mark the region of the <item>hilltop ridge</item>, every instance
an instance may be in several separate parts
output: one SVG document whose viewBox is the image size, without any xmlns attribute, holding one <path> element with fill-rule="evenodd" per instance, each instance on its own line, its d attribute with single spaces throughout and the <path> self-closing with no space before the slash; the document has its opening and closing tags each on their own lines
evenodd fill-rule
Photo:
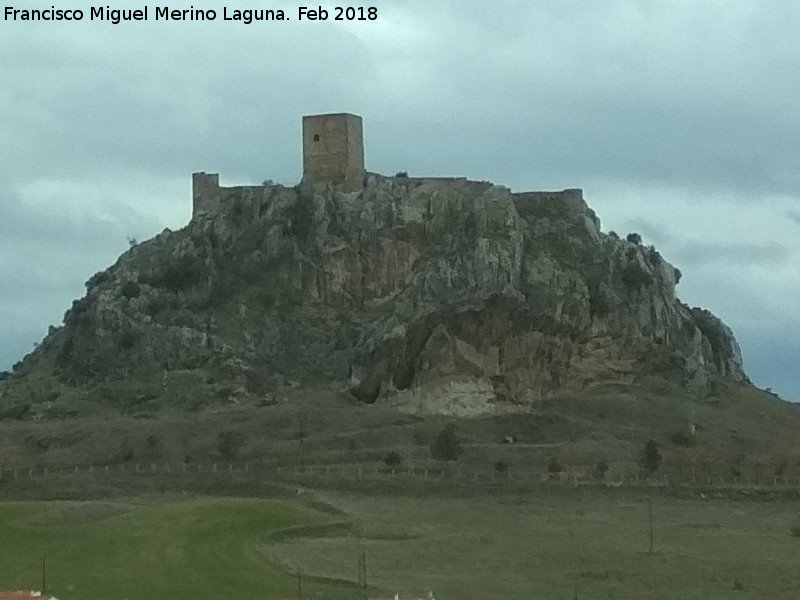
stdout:
<svg viewBox="0 0 800 600">
<path fill-rule="evenodd" d="M 680 274 L 656 249 L 601 232 L 599 219 L 585 202 L 581 191 L 511 193 L 506 187 L 460 179 L 419 179 L 368 174 L 360 191 L 346 192 L 339 186 L 306 180 L 298 186 L 205 187 L 193 220 L 179 232 L 166 231 L 128 250 L 115 264 L 88 280 L 86 296 L 74 302 L 63 320 L 15 369 L 0 391 L 4 411 L 24 409 L 28 415 L 56 413 L 62 390 L 90 390 L 100 382 L 180 376 L 189 382 L 197 402 L 218 396 L 221 381 L 232 394 L 264 394 L 281 385 L 327 384 L 346 391 L 361 402 L 387 402 L 412 412 L 466 415 L 521 409 L 558 390 L 580 390 L 605 381 L 635 381 L 652 375 L 680 385 L 690 393 L 704 392 L 712 379 L 749 383 L 731 330 L 708 311 L 686 306 L 674 294 Z"/>
</svg>

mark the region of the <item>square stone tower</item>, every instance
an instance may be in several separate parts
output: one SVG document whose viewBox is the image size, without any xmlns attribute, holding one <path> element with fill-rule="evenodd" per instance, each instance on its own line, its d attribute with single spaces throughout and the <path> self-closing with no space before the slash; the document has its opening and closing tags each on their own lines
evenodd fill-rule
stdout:
<svg viewBox="0 0 800 600">
<path fill-rule="evenodd" d="M 365 175 L 362 118 L 354 114 L 342 113 L 303 116 L 302 122 L 303 136 L 303 168 L 304 178 L 314 181 L 330 183 L 343 186 L 345 191 L 356 191 L 362 188 Z"/>
</svg>

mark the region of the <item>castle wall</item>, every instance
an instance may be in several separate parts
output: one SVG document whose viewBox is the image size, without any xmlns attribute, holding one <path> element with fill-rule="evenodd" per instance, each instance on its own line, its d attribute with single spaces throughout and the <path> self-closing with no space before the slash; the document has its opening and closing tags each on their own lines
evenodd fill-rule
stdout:
<svg viewBox="0 0 800 600">
<path fill-rule="evenodd" d="M 304 177 L 313 181 L 327 182 L 343 186 L 346 191 L 356 191 L 362 188 L 365 174 L 364 164 L 363 131 L 362 120 L 360 116 L 344 113 L 304 116 L 302 121 L 303 135 L 303 169 Z"/>
<path fill-rule="evenodd" d="M 512 195 L 515 205 L 521 214 L 527 210 L 525 209 L 535 210 L 541 207 L 546 208 L 548 204 L 552 204 L 556 203 L 555 206 L 582 211 L 587 208 L 583 198 L 583 189 L 567 189 L 562 191 L 542 191 L 513 193 Z"/>
</svg>

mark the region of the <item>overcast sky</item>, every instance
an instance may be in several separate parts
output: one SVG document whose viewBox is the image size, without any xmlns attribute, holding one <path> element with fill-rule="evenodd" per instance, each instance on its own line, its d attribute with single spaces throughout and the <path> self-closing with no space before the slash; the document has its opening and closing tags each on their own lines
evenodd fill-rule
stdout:
<svg viewBox="0 0 800 600">
<path fill-rule="evenodd" d="M 732 327 L 743 349 L 746 369 L 756 384 L 800 401 L 800 111 L 796 108 L 800 92 L 800 3 L 793 1 L 607 0 L 603 2 L 508 0 L 375 0 L 378 20 L 352 23 L 297 22 L 297 4 L 228 2 L 228 8 L 285 8 L 291 21 L 245 25 L 231 22 L 161 22 L 151 21 L 116 25 L 88 20 L 88 3 L 54 1 L 56 8 L 86 8 L 87 18 L 81 23 L 0 22 L 0 370 L 9 368 L 56 324 L 91 274 L 108 266 L 128 247 L 127 237 L 148 238 L 165 228 L 179 229 L 190 219 L 190 173 L 201 170 L 220 172 L 222 184 L 256 184 L 267 178 L 294 185 L 301 176 L 300 115 L 324 112 L 355 112 L 364 118 L 367 169 L 388 174 L 403 170 L 413 175 L 456 175 L 491 180 L 519 191 L 581 187 L 607 230 L 639 232 L 685 274 L 677 290 L 683 301 L 710 309 Z M 142 7 L 143 3 L 110 2 L 111 8 Z M 194 7 L 221 9 L 222 3 L 193 2 Z M 19 2 L 16 8 L 48 5 Z"/>
</svg>

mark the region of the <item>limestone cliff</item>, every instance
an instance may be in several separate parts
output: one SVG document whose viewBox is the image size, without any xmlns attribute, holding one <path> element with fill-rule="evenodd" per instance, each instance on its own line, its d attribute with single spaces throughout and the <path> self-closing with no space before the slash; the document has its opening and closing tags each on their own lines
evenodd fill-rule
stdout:
<svg viewBox="0 0 800 600">
<path fill-rule="evenodd" d="M 17 369 L 2 390 L 5 403 L 25 402 L 26 379 L 49 376 L 65 385 L 91 387 L 101 381 L 136 377 L 140 374 L 195 370 L 205 376 L 198 381 L 235 380 L 256 391 L 286 382 L 334 382 L 364 402 L 387 401 L 413 411 L 464 414 L 526 405 L 555 390 L 586 387 L 603 380 L 631 380 L 653 374 L 681 381 L 688 389 L 703 390 L 710 375 L 746 382 L 739 349 L 730 329 L 707 311 L 687 307 L 675 298 L 676 271 L 655 249 L 604 234 L 579 191 L 514 194 L 504 187 L 462 180 L 422 180 L 369 176 L 362 192 L 344 193 L 326 185 L 221 188 L 216 208 L 197 215 L 183 231 L 163 233 L 125 253 L 116 264 L 87 282 L 87 296 L 74 302 L 65 319 Z"/>
</svg>

